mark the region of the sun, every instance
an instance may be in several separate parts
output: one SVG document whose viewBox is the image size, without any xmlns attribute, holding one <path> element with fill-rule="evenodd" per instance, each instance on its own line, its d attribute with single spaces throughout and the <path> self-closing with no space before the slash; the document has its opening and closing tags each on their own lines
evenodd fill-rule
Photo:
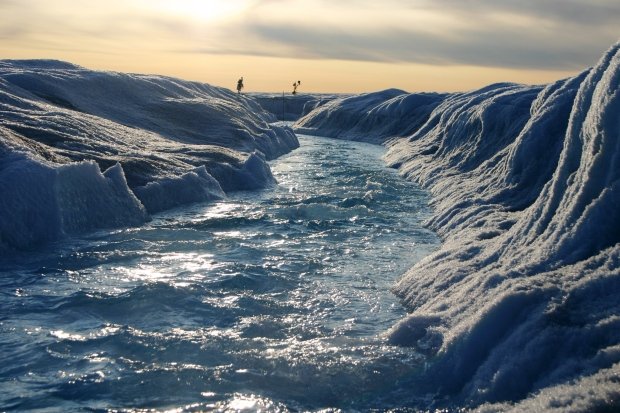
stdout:
<svg viewBox="0 0 620 413">
<path fill-rule="evenodd" d="M 151 7 L 155 6 L 164 12 L 171 14 L 177 14 L 187 18 L 190 18 L 202 21 L 215 22 L 225 20 L 234 16 L 242 12 L 249 6 L 249 0 L 176 0 L 174 1 L 160 1 L 150 2 Z"/>
</svg>

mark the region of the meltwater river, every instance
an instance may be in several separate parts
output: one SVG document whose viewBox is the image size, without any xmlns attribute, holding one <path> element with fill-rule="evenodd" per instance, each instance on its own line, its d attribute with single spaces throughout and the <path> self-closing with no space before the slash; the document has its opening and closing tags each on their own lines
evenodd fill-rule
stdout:
<svg viewBox="0 0 620 413">
<path fill-rule="evenodd" d="M 97 233 L 26 253 L 0 259 L 0 410 L 76 411 L 137 410 L 291 411 L 328 409 L 361 410 L 424 406 L 411 384 L 424 361 L 410 349 L 389 346 L 383 333 L 406 313 L 389 288 L 404 271 L 438 245 L 435 235 L 420 225 L 427 215 L 427 195 L 384 166 L 381 147 L 301 135 L 300 148 L 270 164 L 280 185 L 272 189 L 234 194 L 226 200 L 183 208 L 158 215 L 144 227 Z"/>
</svg>

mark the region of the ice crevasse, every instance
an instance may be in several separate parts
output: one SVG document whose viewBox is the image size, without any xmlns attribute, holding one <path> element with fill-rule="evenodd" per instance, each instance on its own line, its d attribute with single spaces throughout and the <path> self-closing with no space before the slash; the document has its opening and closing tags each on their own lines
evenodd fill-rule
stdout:
<svg viewBox="0 0 620 413">
<path fill-rule="evenodd" d="M 336 124 L 341 112 L 356 135 L 362 124 L 370 125 L 364 132 L 377 135 L 388 146 L 387 162 L 407 178 L 421 184 L 432 193 L 434 214 L 427 224 L 443 237 L 442 247 L 413 267 L 393 287 L 411 313 L 388 332 L 390 340 L 396 344 L 414 346 L 430 360 L 411 389 L 433 394 L 441 407 L 441 400 L 450 400 L 485 411 L 591 411 L 620 408 L 620 46 L 615 44 L 592 69 L 573 77 L 544 86 L 497 84 L 475 91 L 442 95 L 431 110 L 410 110 L 391 123 L 390 129 L 403 131 L 386 136 L 382 125 L 368 121 L 375 109 L 394 102 L 394 92 L 365 95 L 366 105 L 344 99 L 330 103 L 332 110 L 302 118 L 295 127 L 302 129 L 308 124 L 330 136 L 329 124 Z M 357 111 L 357 121 L 352 121 L 352 113 Z"/>
</svg>

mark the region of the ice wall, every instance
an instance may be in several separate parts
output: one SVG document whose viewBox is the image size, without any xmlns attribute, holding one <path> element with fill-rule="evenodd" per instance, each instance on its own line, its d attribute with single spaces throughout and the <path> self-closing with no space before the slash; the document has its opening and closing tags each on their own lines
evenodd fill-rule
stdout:
<svg viewBox="0 0 620 413">
<path fill-rule="evenodd" d="M 427 93 L 409 94 L 399 89 L 389 89 L 384 91 L 353 96 L 346 96 L 334 99 L 320 106 L 297 121 L 293 126 L 296 132 L 343 139 L 376 143 L 381 143 L 388 138 L 407 135 L 423 125 L 433 109 L 441 102 L 445 95 L 433 93 Z"/>
<path fill-rule="evenodd" d="M 497 85 L 478 91 L 445 99 L 426 124 L 410 137 L 394 142 L 386 159 L 406 176 L 421 183 L 432 191 L 436 213 L 429 223 L 446 239 L 442 248 L 410 270 L 394 287 L 413 313 L 390 333 L 394 342 L 416 346 L 436 358 L 419 385 L 443 395 L 455 396 L 468 404 L 520 401 L 536 393 L 535 400 L 545 400 L 542 410 L 551 408 L 560 388 L 566 389 L 562 403 L 588 412 L 609 405 L 620 406 L 620 386 L 616 380 L 620 371 L 620 242 L 619 184 L 620 100 L 619 96 L 620 64 L 619 46 L 613 47 L 594 68 L 574 78 L 557 82 L 544 88 L 506 85 Z M 597 382 L 596 388 L 581 386 Z"/>
<path fill-rule="evenodd" d="M 45 160 L 33 153 L 29 153 L 18 147 L 11 148 L 6 144 L 11 137 L 11 132 L 0 127 L 0 136 L 7 138 L 0 145 L 0 218 L 0 249 L 8 247 L 26 248 L 36 244 L 54 240 L 66 235 L 103 228 L 140 225 L 149 219 L 146 210 L 127 185 L 122 169 L 118 163 L 102 173 L 94 161 L 86 161 L 59 165 Z"/>
<path fill-rule="evenodd" d="M 138 187 L 133 190 L 147 210 L 153 213 L 162 211 L 186 204 L 197 202 L 202 202 L 221 199 L 225 196 L 218 181 L 213 178 L 206 170 L 205 166 L 201 166 L 180 176 L 168 177 L 155 181 L 151 181 L 147 185 Z"/>
<path fill-rule="evenodd" d="M 274 117 L 263 110 L 253 99 L 204 84 L 163 77 L 92 71 L 64 62 L 38 61 L 0 61 L 0 244 L 5 248 L 24 248 L 71 234 L 95 229 L 138 225 L 147 219 L 149 214 L 192 202 L 206 201 L 223 197 L 225 191 L 262 188 L 276 183 L 266 161 L 298 146 L 297 138 L 290 128 L 269 124 Z"/>
<path fill-rule="evenodd" d="M 409 179 L 418 182 L 432 193 L 434 213 L 428 224 L 444 238 L 443 246 L 404 274 L 394 289 L 410 310 L 410 315 L 389 331 L 388 338 L 395 344 L 413 346 L 429 360 L 419 376 L 411 379 L 412 392 L 429 395 L 438 407 L 460 405 L 486 411 L 620 411 L 620 44 L 616 44 L 602 58 L 596 66 L 576 76 L 545 86 L 497 84 L 472 92 L 444 95 L 424 117 L 402 113 L 389 127 L 387 162 Z M 371 104 L 359 105 L 333 101 L 298 122 L 297 127 L 314 121 L 313 129 L 332 136 L 356 138 L 361 133 L 372 135 L 368 140 L 386 140 L 386 130 L 382 123 L 363 122 L 378 103 L 389 101 L 383 92 L 358 98 Z M 393 99 L 404 102 L 408 96 L 395 91 Z M 347 130 L 336 132 L 339 121 Z"/>
</svg>

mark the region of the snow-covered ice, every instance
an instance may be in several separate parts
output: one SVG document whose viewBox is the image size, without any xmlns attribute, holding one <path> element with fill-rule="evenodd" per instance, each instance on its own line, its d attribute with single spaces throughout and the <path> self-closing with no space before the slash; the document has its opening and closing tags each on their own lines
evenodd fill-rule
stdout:
<svg viewBox="0 0 620 413">
<path fill-rule="evenodd" d="M 387 142 L 386 161 L 408 179 L 418 182 L 432 193 L 434 214 L 427 224 L 445 239 L 440 249 L 417 264 L 403 276 L 393 289 L 410 309 L 410 315 L 392 328 L 388 335 L 394 344 L 414 346 L 431 359 L 412 391 L 432 394 L 436 399 L 467 406 L 481 406 L 481 411 L 596 411 L 620 406 L 620 92 L 620 44 L 615 45 L 590 69 L 574 77 L 543 86 L 496 84 L 472 92 L 443 95 L 411 94 L 393 90 L 334 100 L 299 120 L 294 128 L 329 136 Z"/>
<path fill-rule="evenodd" d="M 97 229 L 140 224 L 149 219 L 149 214 L 187 203 L 221 198 L 226 191 L 267 187 L 275 182 L 266 161 L 298 147 L 297 139 L 289 128 L 270 124 L 275 118 L 251 99 L 222 88 L 167 77 L 91 71 L 65 62 L 40 60 L 26 61 L 0 61 L 0 231 L 0 245 L 23 248 L 70 234 Z"/>
</svg>

